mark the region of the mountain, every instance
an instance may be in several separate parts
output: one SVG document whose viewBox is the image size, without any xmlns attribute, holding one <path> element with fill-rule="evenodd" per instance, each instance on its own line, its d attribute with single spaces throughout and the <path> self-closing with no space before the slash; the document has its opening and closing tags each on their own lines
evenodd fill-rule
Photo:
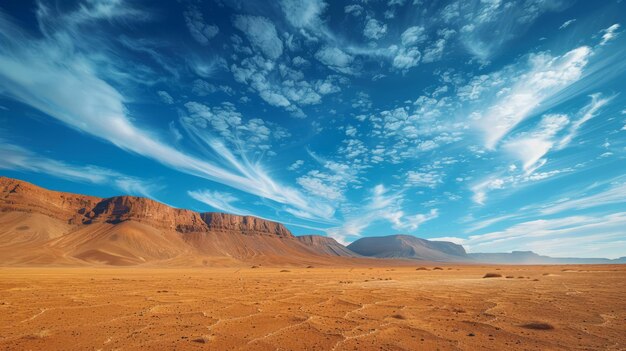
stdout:
<svg viewBox="0 0 626 351">
<path fill-rule="evenodd" d="M 155 264 L 189 265 L 288 264 L 304 265 L 313 264 L 319 265 L 330 264 L 351 255 L 344 247 L 330 239 L 297 238 L 282 224 L 251 216 L 240 216 L 221 213 L 199 213 L 189 210 L 177 209 L 149 199 L 130 196 L 118 196 L 104 199 L 91 196 L 52 191 L 15 179 L 0 177 L 0 264 L 53 265 L 97 264 L 120 265 Z"/>
<path fill-rule="evenodd" d="M 339 243 L 333 238 L 319 235 L 304 235 L 296 237 L 298 240 L 308 247 L 315 248 L 316 252 L 322 252 L 328 255 L 334 256 L 355 257 L 359 256 L 359 255 L 345 247 L 345 246 Z"/>
<path fill-rule="evenodd" d="M 558 258 L 539 255 L 531 251 L 514 251 L 510 253 L 472 253 L 468 254 L 469 257 L 477 262 L 497 264 L 617 264 L 626 263 L 626 257 L 622 257 L 617 259 L 595 258 Z"/>
<path fill-rule="evenodd" d="M 368 237 L 359 239 L 347 246 L 348 249 L 360 255 L 365 256 L 383 258 L 403 258 L 435 261 L 458 262 L 470 260 L 462 246 L 450 242 L 440 241 L 431 241 L 419 238 L 409 235 L 389 235 L 391 236 L 373 237 Z"/>
</svg>

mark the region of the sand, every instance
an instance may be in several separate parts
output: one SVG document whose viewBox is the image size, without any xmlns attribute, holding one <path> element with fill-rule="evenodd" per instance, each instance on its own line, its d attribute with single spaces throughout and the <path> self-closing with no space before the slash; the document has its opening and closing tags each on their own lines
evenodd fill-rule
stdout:
<svg viewBox="0 0 626 351">
<path fill-rule="evenodd" d="M 0 268 L 0 350 L 292 350 L 575 350 L 626 350 L 626 266 L 442 266 L 442 271 L 420 264 L 413 267 L 353 268 L 320 268 L 268 267 L 175 269 L 171 268 Z M 486 273 L 497 273 L 503 277 L 484 279 Z M 415 270 L 422 265 L 429 270 Z"/>
</svg>

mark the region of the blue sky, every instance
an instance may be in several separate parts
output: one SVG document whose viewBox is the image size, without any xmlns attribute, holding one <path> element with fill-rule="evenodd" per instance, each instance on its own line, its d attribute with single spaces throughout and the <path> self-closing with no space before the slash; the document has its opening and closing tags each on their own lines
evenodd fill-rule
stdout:
<svg viewBox="0 0 626 351">
<path fill-rule="evenodd" d="M 626 98 L 623 93 L 626 71 L 625 1 L 526 0 L 440 1 L 411 0 L 329 1 L 161 1 L 84 0 L 80 1 L 13 1 L 0 4 L 0 173 L 54 189 L 103 196 L 129 194 L 149 197 L 176 207 L 254 215 L 283 222 L 296 234 L 323 233 L 346 243 L 364 236 L 404 233 L 426 238 L 448 238 L 477 253 L 528 250 L 553 256 L 626 257 Z"/>
</svg>

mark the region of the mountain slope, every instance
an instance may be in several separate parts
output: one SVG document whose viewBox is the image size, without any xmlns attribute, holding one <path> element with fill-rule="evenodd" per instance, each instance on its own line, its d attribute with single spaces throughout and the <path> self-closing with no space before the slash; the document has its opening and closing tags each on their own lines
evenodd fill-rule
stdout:
<svg viewBox="0 0 626 351">
<path fill-rule="evenodd" d="M 339 243 L 333 238 L 319 235 L 303 235 L 296 237 L 299 241 L 308 247 L 314 248 L 318 252 L 322 252 L 328 255 L 335 256 L 351 257 L 355 257 L 360 256 Z"/>
<path fill-rule="evenodd" d="M 360 255 L 365 256 L 383 258 L 404 258 L 437 261 L 448 261 L 455 262 L 468 260 L 468 256 L 462 246 L 450 242 L 436 241 L 431 241 L 408 235 L 389 235 L 391 236 L 361 238 L 347 246 L 348 249 Z"/>
</svg>

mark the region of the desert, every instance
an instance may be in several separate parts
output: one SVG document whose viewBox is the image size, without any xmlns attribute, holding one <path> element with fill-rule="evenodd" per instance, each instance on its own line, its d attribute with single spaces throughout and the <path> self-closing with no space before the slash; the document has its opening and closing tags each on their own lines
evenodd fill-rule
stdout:
<svg viewBox="0 0 626 351">
<path fill-rule="evenodd" d="M 360 350 L 623 350 L 626 346 L 626 301 L 622 298 L 626 287 L 626 268 L 620 265 L 582 266 L 476 266 L 439 264 L 440 270 L 431 265 L 394 267 L 305 267 L 169 268 L 0 268 L 0 350 Z M 482 278 L 487 273 L 501 274 L 500 278 Z"/>
</svg>

